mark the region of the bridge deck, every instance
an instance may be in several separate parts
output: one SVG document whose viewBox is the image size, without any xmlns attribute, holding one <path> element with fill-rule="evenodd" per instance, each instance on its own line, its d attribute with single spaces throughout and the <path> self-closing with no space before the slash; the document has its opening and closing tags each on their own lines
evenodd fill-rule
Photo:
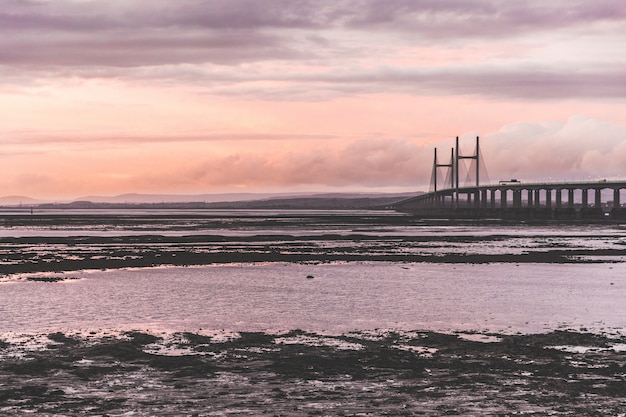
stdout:
<svg viewBox="0 0 626 417">
<path fill-rule="evenodd" d="M 493 184 L 468 187 L 450 188 L 423 194 L 395 203 L 392 207 L 399 211 L 425 216 L 466 217 L 502 217 L 531 218 L 535 217 L 550 218 L 613 218 L 626 217 L 622 212 L 626 211 L 620 202 L 625 199 L 620 195 L 626 191 L 626 181 L 602 181 L 525 183 L 517 181 L 510 181 Z"/>
</svg>

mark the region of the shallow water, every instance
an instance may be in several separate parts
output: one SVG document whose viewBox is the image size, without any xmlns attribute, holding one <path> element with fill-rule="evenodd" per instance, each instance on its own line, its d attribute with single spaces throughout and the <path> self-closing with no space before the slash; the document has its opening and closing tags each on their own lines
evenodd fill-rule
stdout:
<svg viewBox="0 0 626 417">
<path fill-rule="evenodd" d="M 299 264 L 238 264 L 196 267 L 175 267 L 66 273 L 65 276 L 81 279 L 53 283 L 16 280 L 0 284 L 0 332 L 37 333 L 47 331 L 75 331 L 93 329 L 137 329 L 153 331 L 197 331 L 201 329 L 250 330 L 266 331 L 296 329 L 335 334 L 348 331 L 388 328 L 407 330 L 518 332 L 528 333 L 567 329 L 623 332 L 626 327 L 626 308 L 622 305 L 626 295 L 626 264 L 445 264 L 372 262 L 367 263 Z"/>
<path fill-rule="evenodd" d="M 0 231 L 0 282 L 0 332 L 73 331 L 91 329 L 134 329 L 176 331 L 205 329 L 246 330 L 287 330 L 296 328 L 328 333 L 385 328 L 432 330 L 471 330 L 501 332 L 542 332 L 560 328 L 587 329 L 626 328 L 626 309 L 621 305 L 626 293 L 626 228 L 620 225 L 545 224 L 541 225 L 424 222 L 392 212 L 278 211 L 76 211 L 41 212 L 33 216 L 4 216 Z M 167 258 L 171 264 L 230 262 L 235 254 L 237 263 L 192 267 L 168 267 L 87 272 L 79 269 L 153 265 Z M 549 254 L 540 262 L 558 262 L 563 256 L 608 263 L 587 264 L 533 263 L 518 257 L 500 264 L 501 255 L 530 254 Z M 30 282 L 15 276 L 16 266 L 31 266 L 36 275 L 79 278 L 60 282 Z M 485 264 L 461 263 L 469 256 L 490 256 Z M 78 271 L 46 275 L 57 265 Z M 261 254 L 273 262 L 243 263 Z M 445 255 L 457 256 L 456 263 L 436 263 Z M 424 263 L 416 263 L 412 256 L 423 256 Z M 560 251 L 566 255 L 551 256 L 551 251 Z M 292 263 L 281 262 L 288 255 Z M 479 263 L 487 258 L 472 258 Z"/>
</svg>

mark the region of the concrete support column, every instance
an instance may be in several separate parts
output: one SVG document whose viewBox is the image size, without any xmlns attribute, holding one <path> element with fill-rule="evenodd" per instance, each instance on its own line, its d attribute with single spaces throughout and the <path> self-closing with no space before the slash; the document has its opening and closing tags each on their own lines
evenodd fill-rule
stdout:
<svg viewBox="0 0 626 417">
<path fill-rule="evenodd" d="M 619 208 L 621 204 L 620 201 L 620 189 L 614 189 L 613 192 L 613 208 Z"/>
<path fill-rule="evenodd" d="M 539 208 L 540 206 L 540 190 L 538 189 L 533 193 L 535 194 L 534 201 L 534 207 Z"/>
<path fill-rule="evenodd" d="M 562 207 L 562 191 L 561 189 L 557 189 L 556 191 L 555 189 L 556 196 L 556 200 L 555 205 L 556 203 L 556 208 L 559 209 Z"/>
<path fill-rule="evenodd" d="M 505 189 L 501 189 L 501 202 L 500 207 L 504 209 L 505 208 L 507 207 L 507 190 Z"/>
<path fill-rule="evenodd" d="M 513 193 L 513 207 L 517 209 L 521 208 L 521 190 L 514 190 Z"/>
<path fill-rule="evenodd" d="M 477 209 L 481 207 L 481 194 L 480 190 L 477 189 L 475 193 L 475 205 L 474 205 Z"/>
<path fill-rule="evenodd" d="M 546 189 L 546 206 L 547 208 L 551 208 L 552 206 L 551 195 L 551 191 L 550 189 Z"/>
<path fill-rule="evenodd" d="M 569 189 L 568 192 L 568 208 L 574 208 L 574 191 L 573 189 Z"/>
<path fill-rule="evenodd" d="M 601 199 L 601 189 L 595 189 L 595 196 L 594 207 L 596 208 L 600 208 L 602 204 Z"/>
<path fill-rule="evenodd" d="M 496 189 L 492 189 L 490 193 L 490 207 L 493 209 L 495 209 L 496 205 Z"/>
<path fill-rule="evenodd" d="M 583 189 L 582 192 L 582 206 L 583 208 L 587 208 L 588 206 L 588 189 Z"/>
<path fill-rule="evenodd" d="M 488 194 L 486 189 L 483 189 L 481 192 L 481 207 L 483 208 L 487 208 L 487 194 Z"/>
<path fill-rule="evenodd" d="M 527 204 L 528 208 L 532 208 L 533 206 L 533 191 L 530 189 L 528 189 L 527 192 Z"/>
</svg>

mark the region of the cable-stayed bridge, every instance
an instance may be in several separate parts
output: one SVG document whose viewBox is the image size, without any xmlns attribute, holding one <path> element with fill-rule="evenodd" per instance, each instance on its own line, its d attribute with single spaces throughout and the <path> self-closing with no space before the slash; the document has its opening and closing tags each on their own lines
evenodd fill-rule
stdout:
<svg viewBox="0 0 626 417">
<path fill-rule="evenodd" d="M 411 213 L 417 216 L 428 218 L 472 218 L 483 219 L 488 218 L 511 219 L 561 219 L 565 220 L 582 219 L 615 219 L 626 220 L 626 208 L 620 203 L 626 199 L 626 181 L 540 182 L 528 183 L 513 179 L 490 183 L 483 160 L 477 136 L 475 150 L 472 155 L 462 155 L 459 150 L 459 140 L 457 136 L 455 148 L 451 148 L 450 163 L 439 163 L 436 148 L 432 172 L 430 192 L 397 202 L 392 206 L 395 210 Z M 470 166 L 466 166 L 467 160 L 471 161 Z"/>
</svg>

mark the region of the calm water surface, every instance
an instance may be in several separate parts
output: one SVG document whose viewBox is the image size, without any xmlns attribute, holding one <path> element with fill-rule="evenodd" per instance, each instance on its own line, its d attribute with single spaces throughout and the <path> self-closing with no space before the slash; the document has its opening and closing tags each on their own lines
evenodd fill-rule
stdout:
<svg viewBox="0 0 626 417">
<path fill-rule="evenodd" d="M 183 268 L 179 267 L 73 273 L 68 274 L 81 279 L 54 283 L 15 281 L 0 284 L 0 332 L 74 331 L 100 329 L 142 329 L 156 331 L 239 330 L 285 330 L 298 328 L 311 331 L 337 333 L 346 331 L 391 328 L 410 330 L 470 330 L 504 332 L 539 332 L 562 328 L 622 331 L 626 326 L 626 264 L 530 264 L 522 265 L 508 264 L 458 265 L 435 264 L 346 263 L 313 265 L 287 264 L 248 264 Z"/>
</svg>

